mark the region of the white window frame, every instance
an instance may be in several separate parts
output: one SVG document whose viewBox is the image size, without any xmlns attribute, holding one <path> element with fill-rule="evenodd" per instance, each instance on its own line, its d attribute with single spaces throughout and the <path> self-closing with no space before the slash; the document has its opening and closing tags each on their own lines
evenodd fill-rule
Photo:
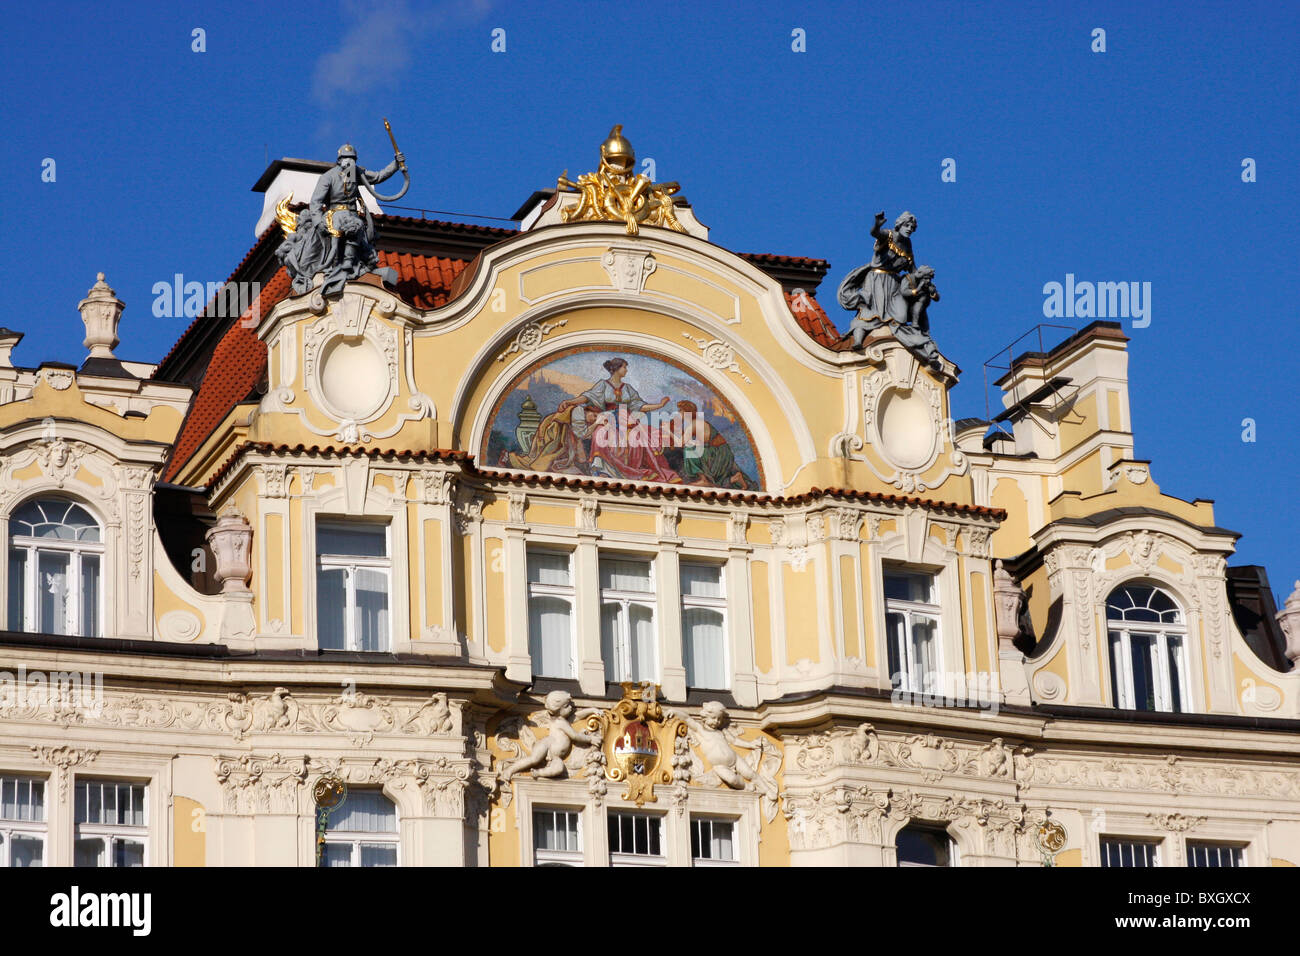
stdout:
<svg viewBox="0 0 1300 956">
<path fill-rule="evenodd" d="M 148 783 L 128 779 L 80 777 L 74 781 L 73 803 L 74 815 L 73 851 L 74 867 L 77 842 L 84 839 L 101 839 L 102 847 L 98 868 L 115 868 L 114 845 L 118 842 L 134 842 L 142 845 L 142 867 L 151 866 L 151 849 L 149 837 L 150 805 L 150 787 Z M 140 804 L 144 812 L 144 824 L 138 825 L 91 823 L 76 823 L 76 805 L 78 793 L 83 785 L 98 786 L 127 786 L 140 788 Z"/>
<path fill-rule="evenodd" d="M 718 571 L 720 596 L 712 597 L 688 595 L 681 588 L 681 625 L 679 629 L 682 639 L 683 669 L 686 664 L 686 611 L 693 609 L 716 610 L 722 617 L 722 671 L 724 683 L 721 687 L 704 687 L 691 683 L 688 676 L 687 687 L 692 689 L 713 690 L 729 690 L 731 685 L 730 640 L 727 585 L 727 564 L 710 561 L 684 558 L 679 560 L 679 574 L 688 567 L 704 567 Z"/>
<path fill-rule="evenodd" d="M 598 556 L 598 577 L 601 573 L 599 564 L 607 560 L 643 564 L 648 568 L 649 590 L 644 592 L 600 587 L 598 612 L 601 622 L 603 648 L 603 614 L 605 605 L 613 604 L 618 606 L 613 645 L 615 660 L 605 664 L 612 664 L 615 682 L 639 680 L 659 683 L 662 660 L 659 645 L 659 624 L 657 616 L 658 586 L 655 560 L 637 555 L 603 550 Z M 649 609 L 652 629 L 651 643 L 653 662 L 650 675 L 633 676 L 631 664 L 630 608 L 632 604 Z M 610 676 L 607 670 L 606 679 Z"/>
<path fill-rule="evenodd" d="M 691 854 L 693 867 L 737 867 L 741 865 L 740 855 L 741 849 L 740 842 L 742 830 L 741 821 L 735 818 L 704 814 L 691 814 L 689 820 L 689 836 L 692 842 L 695 840 L 698 826 L 707 825 L 710 829 L 709 837 L 712 838 L 711 827 L 721 824 L 731 827 L 732 858 L 728 859 L 696 856 L 693 845 Z M 699 840 L 703 845 L 703 834 Z"/>
<path fill-rule="evenodd" d="M 1215 851 L 1221 855 L 1225 852 L 1231 853 L 1234 861 L 1229 868 L 1243 868 L 1248 866 L 1247 853 L 1247 845 L 1233 842 L 1197 839 L 1198 840 L 1187 839 L 1185 847 L 1185 857 L 1188 868 L 1212 868 L 1210 867 L 1198 867 L 1192 862 L 1194 849 L 1202 849 L 1208 851 Z"/>
<path fill-rule="evenodd" d="M 1120 847 L 1120 854 L 1121 866 L 1107 868 L 1151 868 L 1163 866 L 1163 841 L 1158 838 L 1107 834 L 1099 835 L 1098 848 L 1098 862 L 1100 867 L 1106 867 L 1109 856 L 1107 849 L 1107 843 L 1114 844 Z M 1152 847 L 1152 867 L 1123 867 L 1123 851 L 1125 847 L 1129 848 L 1132 858 L 1136 858 L 1133 848 L 1137 846 Z"/>
<path fill-rule="evenodd" d="M 97 517 L 79 500 L 46 495 L 26 499 L 10 513 L 8 550 L 24 551 L 23 614 L 22 631 L 29 633 L 57 633 L 48 629 L 42 631 L 38 618 L 40 606 L 39 559 L 40 552 L 69 554 L 68 584 L 64 601 L 64 634 L 70 636 L 89 637 L 103 636 L 105 593 L 108 578 L 106 570 L 105 528 Z M 14 514 L 27 504 L 57 502 L 63 505 L 76 505 L 86 512 L 98 529 L 100 541 L 96 542 L 25 536 L 14 533 Z M 96 555 L 99 561 L 94 633 L 88 633 L 82 620 L 81 594 L 84 589 L 82 562 L 83 555 Z"/>
<path fill-rule="evenodd" d="M 48 856 L 49 847 L 48 834 L 48 804 L 47 799 L 50 791 L 45 778 L 20 774 L 7 774 L 0 774 L 0 786 L 11 783 L 17 786 L 26 785 L 30 787 L 40 783 L 44 796 L 42 803 L 42 818 L 38 820 L 27 820 L 0 818 L 0 836 L 3 840 L 3 844 L 0 848 L 0 869 L 13 867 L 12 856 L 13 837 L 17 836 L 23 838 L 39 838 L 41 845 L 41 867 L 51 866 Z"/>
<path fill-rule="evenodd" d="M 885 597 L 884 604 L 884 617 L 886 633 L 886 665 L 887 669 L 890 649 L 887 643 L 896 640 L 889 626 L 890 615 L 896 613 L 903 616 L 905 632 L 903 639 L 904 646 L 897 648 L 902 674 L 898 689 L 908 693 L 921 694 L 926 693 L 913 627 L 914 616 L 925 616 L 934 619 L 934 639 L 936 680 L 944 671 L 943 620 L 939 601 L 939 574 L 929 570 L 894 564 L 884 564 L 882 568 L 881 587 L 882 597 L 885 593 L 885 578 L 891 575 L 921 576 L 929 579 L 931 602 L 921 602 Z M 944 693 L 946 688 L 937 686 L 927 689 L 932 693 Z M 889 673 L 891 684 L 894 675 Z"/>
<path fill-rule="evenodd" d="M 584 815 L 582 808 L 578 807 L 535 804 L 531 808 L 533 866 L 558 865 L 581 867 L 585 865 L 585 845 L 583 821 Z M 544 849 L 537 846 L 539 830 L 536 823 L 537 814 L 564 815 L 574 820 L 577 846 L 577 850 L 566 850 Z"/>
<path fill-rule="evenodd" d="M 1188 675 L 1188 655 L 1189 633 L 1181 604 L 1166 589 L 1140 582 L 1130 582 L 1114 587 L 1106 597 L 1109 661 L 1115 679 L 1113 689 L 1118 691 L 1118 699 L 1113 702 L 1117 709 L 1136 710 L 1131 639 L 1133 635 L 1152 636 L 1155 660 L 1151 662 L 1155 701 L 1155 712 L 1173 712 L 1169 663 L 1170 655 L 1169 640 L 1174 637 L 1178 641 L 1176 655 L 1178 660 L 1179 696 L 1182 708 L 1179 712 L 1189 712 L 1191 702 Z M 1177 609 L 1179 623 L 1115 620 L 1108 618 L 1112 595 L 1126 588 L 1147 588 L 1165 594 Z"/>
<path fill-rule="evenodd" d="M 394 867 L 402 867 L 401 826 L 402 822 L 400 808 L 397 803 L 381 790 L 367 790 L 367 792 L 377 793 L 393 807 L 394 829 L 390 831 L 360 831 L 326 830 L 325 834 L 324 845 L 350 845 L 350 857 L 349 868 L 362 868 L 361 857 L 362 844 L 390 846 L 396 847 Z M 313 814 L 313 825 L 317 823 L 315 816 L 316 810 Z"/>
<path fill-rule="evenodd" d="M 652 824 L 658 829 L 659 855 L 621 852 L 614 849 L 613 844 L 609 845 L 609 866 L 614 867 L 666 867 L 668 863 L 668 831 L 664 815 L 633 810 L 611 809 L 607 812 L 605 824 L 607 835 L 610 821 L 623 816 L 647 820 L 647 843 L 649 839 L 649 828 Z"/>
<path fill-rule="evenodd" d="M 369 529 L 382 528 L 384 534 L 385 558 L 316 553 L 316 585 L 318 588 L 320 572 L 332 570 L 345 571 L 344 634 L 344 651 L 361 651 L 359 636 L 356 632 L 356 571 L 362 568 L 382 572 L 385 580 L 385 591 L 387 598 L 387 628 L 383 635 L 382 646 L 367 653 L 391 653 L 393 648 L 393 630 L 394 602 L 392 572 L 392 541 L 391 524 L 368 521 L 354 521 L 336 518 L 318 518 L 315 527 L 317 543 L 321 529 L 336 528 L 354 530 L 363 527 Z M 318 593 L 316 602 L 318 645 L 319 640 L 321 604 Z"/>
<path fill-rule="evenodd" d="M 551 597 L 566 600 L 569 606 L 569 648 L 568 673 L 564 675 L 544 674 L 536 670 L 536 661 L 532 662 L 534 676 L 573 679 L 577 677 L 576 620 L 578 612 L 573 552 L 555 548 L 529 546 L 526 550 L 525 563 L 534 553 L 565 557 L 568 562 L 568 586 L 528 582 L 527 568 L 525 568 L 525 579 L 527 591 L 530 659 L 532 655 L 532 602 L 534 597 Z"/>
</svg>

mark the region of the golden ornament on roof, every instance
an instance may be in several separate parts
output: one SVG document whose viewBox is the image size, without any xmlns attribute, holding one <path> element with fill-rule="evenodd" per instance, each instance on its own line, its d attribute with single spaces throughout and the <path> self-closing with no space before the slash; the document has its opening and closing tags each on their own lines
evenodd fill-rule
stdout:
<svg viewBox="0 0 1300 956">
<path fill-rule="evenodd" d="M 557 190 L 580 193 L 579 201 L 563 210 L 561 216 L 563 222 L 608 221 L 625 222 L 627 235 L 637 235 L 641 224 L 658 226 L 680 232 L 686 231 L 675 216 L 672 196 L 681 190 L 679 184 L 674 182 L 656 184 L 643 174 L 635 173 L 635 154 L 630 142 L 623 136 L 621 124 L 614 126 L 600 148 L 601 160 L 597 171 L 581 175 L 576 182 L 567 179 L 567 171 L 558 178 Z"/>
</svg>

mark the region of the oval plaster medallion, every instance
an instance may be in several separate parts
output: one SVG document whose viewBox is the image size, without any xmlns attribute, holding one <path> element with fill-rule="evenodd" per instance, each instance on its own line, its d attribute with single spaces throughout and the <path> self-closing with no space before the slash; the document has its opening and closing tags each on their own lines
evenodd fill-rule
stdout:
<svg viewBox="0 0 1300 956">
<path fill-rule="evenodd" d="M 387 364 L 379 348 L 367 338 L 349 340 L 339 336 L 330 341 L 322 351 L 318 372 L 322 398 L 329 411 L 340 419 L 365 420 L 378 411 L 389 396 L 389 376 Z"/>
<path fill-rule="evenodd" d="M 890 388 L 881 397 L 876 418 L 883 452 L 892 464 L 903 469 L 920 469 L 933 460 L 936 436 L 929 403 L 918 391 Z"/>
</svg>

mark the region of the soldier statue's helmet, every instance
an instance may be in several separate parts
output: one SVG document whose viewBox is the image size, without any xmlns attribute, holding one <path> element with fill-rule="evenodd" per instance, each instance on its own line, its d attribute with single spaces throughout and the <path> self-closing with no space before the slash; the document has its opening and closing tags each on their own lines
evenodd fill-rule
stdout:
<svg viewBox="0 0 1300 956">
<path fill-rule="evenodd" d="M 629 173 L 633 170 L 635 163 L 635 155 L 631 144 L 622 134 L 622 127 L 620 123 L 613 127 L 608 137 L 600 146 L 603 161 L 616 171 L 622 173 Z"/>
<path fill-rule="evenodd" d="M 350 144 L 344 144 L 338 149 L 337 159 L 349 158 L 356 160 L 357 156 L 355 148 Z"/>
</svg>

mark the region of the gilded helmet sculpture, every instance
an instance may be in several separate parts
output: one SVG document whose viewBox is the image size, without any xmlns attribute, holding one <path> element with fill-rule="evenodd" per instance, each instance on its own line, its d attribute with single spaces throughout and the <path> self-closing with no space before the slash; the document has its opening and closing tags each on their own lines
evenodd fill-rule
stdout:
<svg viewBox="0 0 1300 956">
<path fill-rule="evenodd" d="M 630 143 L 622 134 L 622 124 L 616 124 L 611 130 L 610 134 L 600 147 L 602 160 L 614 170 L 620 173 L 627 174 L 631 173 L 635 165 L 635 157 L 633 149 Z"/>
</svg>

